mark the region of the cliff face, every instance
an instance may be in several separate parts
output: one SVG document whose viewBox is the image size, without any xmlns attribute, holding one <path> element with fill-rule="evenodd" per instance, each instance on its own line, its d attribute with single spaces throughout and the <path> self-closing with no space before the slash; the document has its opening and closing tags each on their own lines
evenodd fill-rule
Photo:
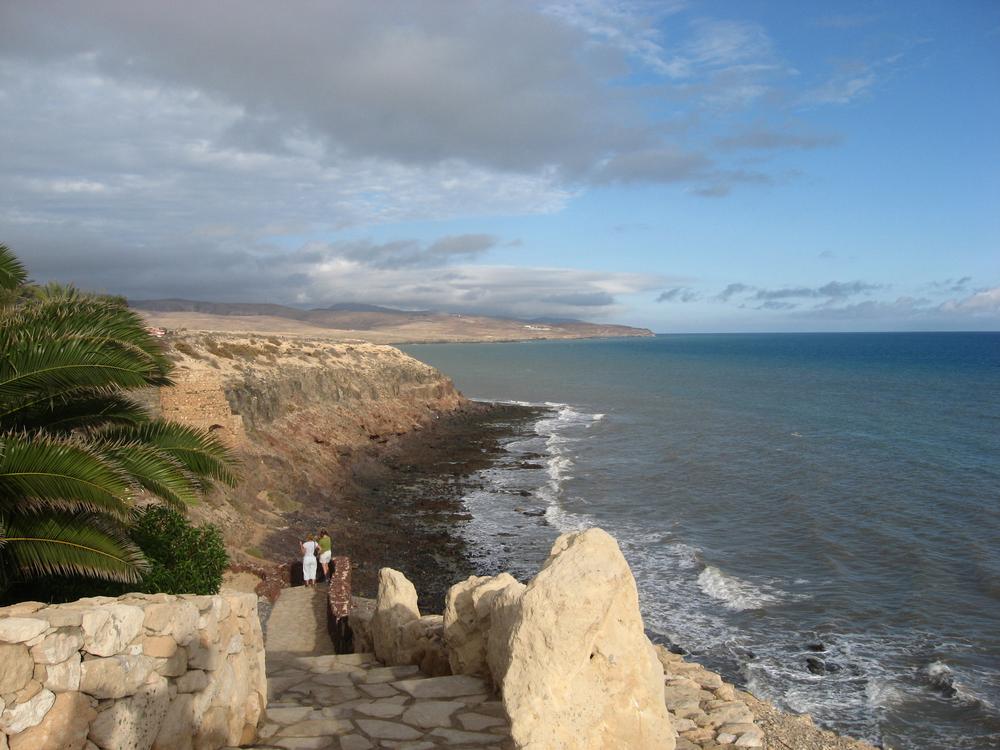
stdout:
<svg viewBox="0 0 1000 750">
<path fill-rule="evenodd" d="M 262 555 L 262 544 L 268 532 L 284 526 L 281 512 L 332 499 L 350 478 L 351 464 L 360 457 L 373 456 L 387 444 L 466 404 L 448 377 L 391 347 L 368 344 L 334 344 L 326 341 L 288 337 L 235 336 L 180 333 L 167 338 L 176 363 L 175 386 L 159 391 L 159 409 L 165 417 L 211 430 L 234 448 L 244 461 L 240 486 L 221 489 L 191 511 L 193 518 L 219 524 L 236 561 Z"/>
</svg>

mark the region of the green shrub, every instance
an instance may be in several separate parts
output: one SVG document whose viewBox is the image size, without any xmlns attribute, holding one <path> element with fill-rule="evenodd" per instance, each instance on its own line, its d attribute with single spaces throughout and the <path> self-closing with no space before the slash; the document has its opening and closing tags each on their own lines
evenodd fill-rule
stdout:
<svg viewBox="0 0 1000 750">
<path fill-rule="evenodd" d="M 222 582 L 222 575 L 228 564 L 228 558 L 221 534 L 212 523 L 195 528 L 184 515 L 170 507 L 154 505 L 141 510 L 130 535 L 142 550 L 151 568 L 144 574 L 138 589 L 150 593 L 179 593 L 212 594 L 217 593 Z"/>
</svg>

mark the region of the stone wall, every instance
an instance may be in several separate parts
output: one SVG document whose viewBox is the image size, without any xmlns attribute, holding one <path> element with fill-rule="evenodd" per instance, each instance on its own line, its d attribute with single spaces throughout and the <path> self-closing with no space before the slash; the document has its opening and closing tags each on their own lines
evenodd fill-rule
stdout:
<svg viewBox="0 0 1000 750">
<path fill-rule="evenodd" d="M 209 750 L 253 742 L 267 700 L 263 638 L 254 594 L 226 592 L 216 596 L 130 594 L 118 598 L 96 597 L 52 606 L 30 601 L 0 609 L 0 750 Z"/>
<path fill-rule="evenodd" d="M 240 448 L 245 445 L 246 435 L 242 415 L 233 413 L 225 394 L 221 375 L 205 374 L 196 379 L 179 378 L 175 385 L 159 389 L 158 411 L 165 418 L 212 432 L 218 438 L 231 447 Z"/>
</svg>

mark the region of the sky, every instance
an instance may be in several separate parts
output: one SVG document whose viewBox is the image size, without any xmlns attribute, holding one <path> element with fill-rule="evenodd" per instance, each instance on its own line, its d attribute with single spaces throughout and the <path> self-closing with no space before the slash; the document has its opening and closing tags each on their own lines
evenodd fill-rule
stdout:
<svg viewBox="0 0 1000 750">
<path fill-rule="evenodd" d="M 1000 330 L 1000 3 L 993 0 L 844 2 L 665 0 L 657 2 L 580 0 L 316 1 L 179 0 L 163 3 L 2 0 L 0 4 L 0 242 L 12 247 L 38 282 L 56 280 L 136 299 L 172 297 L 318 307 L 347 302 L 526 318 L 563 317 L 644 326 L 659 332 L 773 331 Z"/>
</svg>

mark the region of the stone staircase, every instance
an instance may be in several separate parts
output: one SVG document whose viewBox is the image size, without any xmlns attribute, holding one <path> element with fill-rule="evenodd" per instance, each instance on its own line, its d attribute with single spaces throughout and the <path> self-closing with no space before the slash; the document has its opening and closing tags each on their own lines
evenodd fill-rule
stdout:
<svg viewBox="0 0 1000 750">
<path fill-rule="evenodd" d="M 385 667 L 371 654 L 334 654 L 326 629 L 325 587 L 283 589 L 269 618 L 266 641 L 268 705 L 255 749 L 293 750 L 369 750 L 374 747 L 425 750 L 442 747 L 505 750 L 512 748 L 506 711 L 483 679 L 466 676 L 426 677 L 414 666 Z"/>
<path fill-rule="evenodd" d="M 308 656 L 334 654 L 334 647 L 329 635 L 327 620 L 326 586 L 317 585 L 313 587 L 302 586 L 282 589 L 268 619 L 265 641 L 265 650 L 269 661 L 288 655 Z"/>
</svg>

